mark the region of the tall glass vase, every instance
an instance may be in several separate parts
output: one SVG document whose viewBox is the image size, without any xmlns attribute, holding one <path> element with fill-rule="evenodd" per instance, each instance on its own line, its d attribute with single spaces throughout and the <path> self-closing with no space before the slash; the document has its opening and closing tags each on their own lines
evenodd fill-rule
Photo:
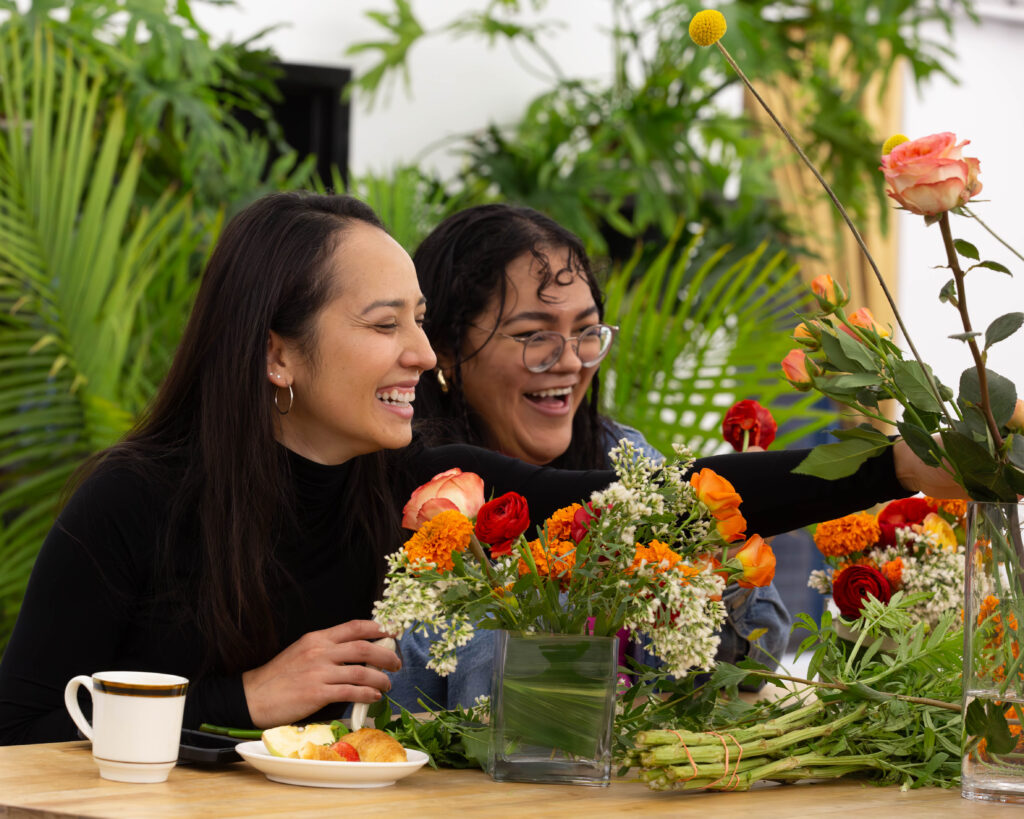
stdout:
<svg viewBox="0 0 1024 819">
<path fill-rule="evenodd" d="M 962 795 L 971 799 L 1024 803 L 1024 737 L 1020 731 L 1024 720 L 1024 619 L 1024 508 L 1023 504 L 978 502 L 969 504 L 967 526 L 966 598 L 964 612 L 964 732 L 962 778 Z"/>
<path fill-rule="evenodd" d="M 491 700 L 491 735 L 488 771 L 496 781 L 575 784 L 608 786 L 611 769 L 611 743 L 617 673 L 617 637 L 554 634 L 521 635 L 502 631 L 497 642 Z"/>
</svg>

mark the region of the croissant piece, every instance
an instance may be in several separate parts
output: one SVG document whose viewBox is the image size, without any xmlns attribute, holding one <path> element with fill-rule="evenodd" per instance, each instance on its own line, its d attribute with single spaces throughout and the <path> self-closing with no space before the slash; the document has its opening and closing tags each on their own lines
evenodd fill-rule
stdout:
<svg viewBox="0 0 1024 819">
<path fill-rule="evenodd" d="M 405 749 L 392 737 L 386 733 L 377 729 L 366 728 L 344 735 L 344 741 L 354 747 L 359 754 L 361 762 L 408 762 Z"/>
</svg>

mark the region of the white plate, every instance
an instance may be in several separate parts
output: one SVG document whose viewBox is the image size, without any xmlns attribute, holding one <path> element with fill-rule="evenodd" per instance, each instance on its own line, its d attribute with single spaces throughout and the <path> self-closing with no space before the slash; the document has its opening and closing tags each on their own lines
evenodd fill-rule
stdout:
<svg viewBox="0 0 1024 819">
<path fill-rule="evenodd" d="M 418 770 L 427 762 L 428 756 L 422 751 L 406 748 L 407 762 L 344 762 L 296 759 L 273 756 L 268 752 L 261 740 L 238 743 L 236 750 L 247 762 L 262 772 L 270 780 L 286 784 L 332 788 L 367 788 L 388 786 Z"/>
</svg>

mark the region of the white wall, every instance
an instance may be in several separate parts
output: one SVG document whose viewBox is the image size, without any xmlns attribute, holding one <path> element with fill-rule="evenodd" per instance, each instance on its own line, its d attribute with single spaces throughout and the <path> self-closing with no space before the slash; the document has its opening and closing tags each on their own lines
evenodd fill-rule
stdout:
<svg viewBox="0 0 1024 819">
<path fill-rule="evenodd" d="M 972 141 L 966 153 L 980 158 L 984 191 L 974 211 L 1024 254 L 1023 210 L 1018 192 L 1024 190 L 1024 163 L 1020 162 L 1019 134 L 1024 133 L 1024 106 L 1018 80 L 1024 73 L 1024 14 L 1019 9 L 992 15 L 1013 5 L 1005 2 L 981 2 L 977 7 L 987 14 L 980 28 L 963 19 L 957 26 L 955 47 L 960 57 L 952 67 L 963 83 L 931 82 L 919 96 L 907 80 L 904 133 L 912 137 L 948 130 Z M 430 150 L 439 140 L 496 122 L 514 121 L 526 102 L 547 85 L 523 69 L 503 42 L 490 49 L 474 37 L 457 40 L 437 36 L 415 46 L 410 64 L 411 98 L 401 86 L 394 88 L 389 102 L 369 111 L 357 104 L 353 111 L 351 166 L 356 173 L 385 169 L 400 160 L 417 160 L 446 172 L 454 161 L 441 150 Z M 287 25 L 264 38 L 285 61 L 349 66 L 358 71 L 373 63 L 371 57 L 348 58 L 344 52 L 350 44 L 378 36 L 379 29 L 364 17 L 365 10 L 390 10 L 388 0 L 240 0 L 238 7 L 216 8 L 196 4 L 196 14 L 215 35 L 239 38 L 286 19 Z M 896 212 L 900 233 L 900 307 L 916 345 L 944 382 L 956 388 L 960 372 L 971 363 L 966 345 L 946 338 L 961 329 L 953 309 L 938 302 L 937 292 L 949 277 L 946 271 L 931 269 L 945 261 L 937 227 L 925 228 L 922 218 Z M 607 76 L 611 57 L 598 28 L 609 26 L 609 4 L 595 0 L 549 0 L 543 18 L 574 21 L 548 43 L 566 69 L 579 76 Z M 968 295 L 976 329 L 983 330 L 994 317 L 1011 310 L 1024 310 L 1024 265 L 973 224 L 955 217 L 954 234 L 978 245 L 983 257 L 1000 261 L 1016 273 L 1015 279 L 981 268 L 970 274 Z M 1024 331 L 992 349 L 989 366 L 1024 386 Z M 412 0 L 415 9 L 427 26 L 451 20 L 460 10 L 481 6 L 469 0 Z"/>
<path fill-rule="evenodd" d="M 980 27 L 965 21 L 958 25 L 955 47 L 959 58 L 950 68 L 963 81 L 957 86 L 945 81 L 932 82 L 920 96 L 907 85 L 903 132 L 912 138 L 942 131 L 953 131 L 961 139 L 970 139 L 965 155 L 979 157 L 983 190 L 969 208 L 1024 256 L 1024 163 L 1020 162 L 1021 138 L 1024 128 L 1024 99 L 1018 81 L 1024 74 L 1024 10 L 1015 13 L 985 15 Z M 932 269 L 946 262 L 938 226 L 925 227 L 923 218 L 900 212 L 896 214 L 900 232 L 900 274 L 899 305 L 915 345 L 944 382 L 957 389 L 960 373 L 973 362 L 966 344 L 946 337 L 963 329 L 952 306 L 938 304 L 937 293 L 950 277 L 948 270 Z M 967 301 L 975 329 L 983 332 L 991 320 L 1009 311 L 1024 311 L 1024 264 L 972 220 L 953 216 L 953 236 L 974 243 L 983 258 L 1001 262 L 1014 273 L 1014 277 L 980 268 L 967 276 Z M 1024 391 L 1024 330 L 992 348 L 987 366 L 1012 380 Z M 997 2 L 978 5 L 982 12 L 1005 5 Z"/>
<path fill-rule="evenodd" d="M 410 93 L 400 80 L 371 112 L 358 101 L 352 110 L 350 167 L 356 174 L 387 169 L 399 161 L 419 160 L 444 172 L 454 169 L 455 160 L 438 144 L 447 137 L 464 134 L 493 122 L 501 124 L 516 121 L 528 101 L 552 84 L 523 67 L 504 40 L 489 49 L 482 37 L 472 36 L 455 39 L 445 34 L 422 39 L 409 54 Z M 241 39 L 284 20 L 287 24 L 258 42 L 271 46 L 283 61 L 352 68 L 356 74 L 376 63 L 376 53 L 345 57 L 346 50 L 352 43 L 380 38 L 384 30 L 364 16 L 366 11 L 391 11 L 391 0 L 239 0 L 235 7 L 215 7 L 194 3 L 195 16 L 214 36 Z M 610 25 L 610 4 L 601 0 L 550 0 L 539 20 L 573 20 L 572 26 L 552 33 L 544 42 L 565 70 L 576 76 L 603 76 L 610 71 L 611 55 L 596 27 Z M 429 30 L 458 18 L 461 11 L 481 9 L 480 0 L 413 0 L 412 5 L 424 28 Z M 522 50 L 521 57 L 532 69 L 547 71 L 536 57 Z M 539 17 L 525 13 L 523 20 Z"/>
</svg>

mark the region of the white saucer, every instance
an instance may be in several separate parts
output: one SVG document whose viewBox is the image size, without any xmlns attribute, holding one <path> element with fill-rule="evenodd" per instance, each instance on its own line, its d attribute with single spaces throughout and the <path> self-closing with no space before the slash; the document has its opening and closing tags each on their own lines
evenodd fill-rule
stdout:
<svg viewBox="0 0 1024 819">
<path fill-rule="evenodd" d="M 270 780 L 284 784 L 331 788 L 368 788 L 388 786 L 418 770 L 428 761 L 428 756 L 422 751 L 406 748 L 407 762 L 343 762 L 295 759 L 273 756 L 267 750 L 261 740 L 238 743 L 235 749 L 240 756 L 263 773 Z"/>
</svg>

